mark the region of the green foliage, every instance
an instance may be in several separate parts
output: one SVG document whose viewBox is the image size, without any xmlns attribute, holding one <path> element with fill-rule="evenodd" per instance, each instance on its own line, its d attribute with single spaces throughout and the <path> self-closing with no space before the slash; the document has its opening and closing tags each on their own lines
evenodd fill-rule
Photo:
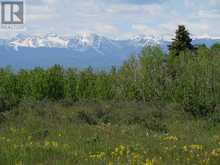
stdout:
<svg viewBox="0 0 220 165">
<path fill-rule="evenodd" d="M 213 112 L 217 103 L 217 96 L 219 92 L 218 90 L 219 86 L 216 79 L 220 73 L 216 68 L 219 62 L 215 60 L 208 54 L 204 54 L 203 51 L 197 51 L 197 55 L 194 57 L 187 54 L 182 54 L 181 56 L 177 57 L 173 60 L 168 61 L 172 67 L 171 70 L 175 71 L 175 77 L 172 76 L 170 90 L 173 94 L 174 101 L 181 104 L 184 110 L 190 112 L 194 115 L 205 115 L 210 112 Z"/>
<path fill-rule="evenodd" d="M 65 69 L 61 66 L 57 65 L 47 69 L 37 68 L 30 70 L 21 70 L 18 72 L 13 72 L 8 68 L 0 70 L 0 112 L 11 110 L 21 102 L 30 101 L 41 101 L 46 100 L 57 101 L 61 101 L 70 105 L 75 102 L 87 101 L 88 102 L 110 101 L 143 102 L 153 102 L 174 103 L 180 105 L 183 111 L 189 112 L 194 116 L 206 116 L 215 111 L 220 102 L 220 59 L 217 54 L 218 50 L 218 44 L 209 49 L 203 45 L 197 45 L 194 52 L 187 50 L 179 52 L 179 56 L 173 56 L 172 54 L 166 55 L 161 51 L 159 47 L 145 47 L 139 56 L 131 56 L 118 70 L 114 67 L 109 71 L 94 71 L 91 67 L 82 70 L 70 69 Z M 82 118 L 86 119 L 87 114 L 80 114 Z"/>
<path fill-rule="evenodd" d="M 217 57 L 220 57 L 220 44 L 218 43 L 214 44 L 211 48 L 212 54 Z"/>
<path fill-rule="evenodd" d="M 142 53 L 139 60 L 140 60 L 140 71 L 141 85 L 139 90 L 140 90 L 142 95 L 142 99 L 145 101 L 152 101 L 159 100 L 163 99 L 164 90 L 162 90 L 166 88 L 166 68 L 165 57 L 162 51 L 157 47 L 148 47 L 144 49 L 143 49 Z"/>
<path fill-rule="evenodd" d="M 46 75 L 47 75 L 45 71 L 43 69 L 39 68 L 36 68 L 31 71 L 30 72 L 29 78 L 30 84 L 31 90 L 30 88 L 29 95 L 31 98 L 32 96 L 32 99 L 36 100 L 40 100 L 44 99 L 47 95 L 47 86 Z M 28 95 L 29 94 L 25 95 L 28 96 Z"/>
<path fill-rule="evenodd" d="M 17 89 L 19 88 L 18 85 L 16 76 L 10 69 L 6 68 L 7 69 L 1 69 L 0 72 L 0 112 L 3 112 L 9 110 L 19 102 L 20 98 L 17 96 L 21 95 L 21 92 Z"/>
<path fill-rule="evenodd" d="M 118 83 L 120 92 L 121 98 L 125 100 L 138 100 L 140 99 L 139 82 L 139 65 L 138 60 L 136 57 L 132 56 L 127 60 L 121 68 L 119 72 L 119 79 L 120 83 Z"/>
<path fill-rule="evenodd" d="M 76 94 L 77 90 L 77 82 L 78 80 L 77 71 L 73 69 L 68 69 L 65 74 L 64 79 L 64 88 L 65 98 L 70 99 L 73 101 L 77 101 L 78 100 L 77 93 Z"/>
<path fill-rule="evenodd" d="M 89 68 L 80 72 L 79 73 L 79 77 L 77 85 L 77 97 L 81 100 L 94 100 L 95 98 L 95 86 L 96 76 L 91 67 L 89 67 Z"/>
<path fill-rule="evenodd" d="M 47 96 L 49 99 L 53 99 L 57 100 L 65 98 L 64 97 L 64 71 L 62 67 L 58 65 L 55 65 L 55 66 L 48 69 L 47 72 L 47 78 L 46 76 L 47 84 Z"/>
<path fill-rule="evenodd" d="M 184 25 L 179 25 L 177 30 L 176 31 L 176 36 L 172 43 L 169 47 L 169 51 L 172 52 L 170 53 L 176 56 L 180 55 L 181 50 L 182 51 L 189 50 L 193 50 L 194 48 L 192 44 L 191 45 L 192 40 L 189 35 L 190 35 L 188 31 L 186 29 Z"/>
<path fill-rule="evenodd" d="M 220 50 L 220 44 L 218 43 L 214 44 L 211 48 L 211 50 L 218 51 Z"/>
<path fill-rule="evenodd" d="M 98 75 L 96 79 L 95 86 L 95 91 L 96 89 L 95 93 L 96 93 L 95 95 L 98 101 L 99 100 L 112 100 L 114 96 L 113 89 L 113 83 L 114 85 L 113 77 L 112 77 L 107 73 L 103 71 L 99 73 L 98 74 Z"/>
</svg>

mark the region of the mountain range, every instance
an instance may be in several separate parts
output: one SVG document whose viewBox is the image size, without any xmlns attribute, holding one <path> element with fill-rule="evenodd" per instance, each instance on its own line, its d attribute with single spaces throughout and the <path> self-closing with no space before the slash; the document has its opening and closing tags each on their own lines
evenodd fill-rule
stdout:
<svg viewBox="0 0 220 165">
<path fill-rule="evenodd" d="M 156 45 L 160 46 L 163 51 L 165 52 L 169 51 L 167 46 L 171 41 L 151 36 L 142 35 L 136 36 L 132 38 L 121 40 L 116 39 L 112 39 L 95 34 L 87 33 L 79 33 L 71 37 L 66 37 L 60 36 L 56 34 L 50 33 L 43 35 L 32 35 L 22 33 L 24 34 L 18 34 L 17 36 L 10 39 L 0 39 L 0 67 L 4 67 L 9 66 L 14 69 L 29 68 L 38 67 L 38 66 L 46 68 L 55 64 L 60 64 L 66 67 L 71 67 L 84 68 L 90 66 L 99 69 L 109 69 L 112 65 L 119 66 L 132 54 L 139 54 L 143 47 L 151 45 L 152 46 Z M 193 39 L 193 44 L 205 44 L 209 47 L 216 43 L 220 43 L 220 39 L 216 38 L 204 37 L 203 37 Z"/>
</svg>

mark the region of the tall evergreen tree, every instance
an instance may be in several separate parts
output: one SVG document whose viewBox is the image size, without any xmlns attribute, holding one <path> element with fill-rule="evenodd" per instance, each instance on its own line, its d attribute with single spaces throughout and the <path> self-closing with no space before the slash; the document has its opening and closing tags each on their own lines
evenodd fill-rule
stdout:
<svg viewBox="0 0 220 165">
<path fill-rule="evenodd" d="M 192 42 L 192 39 L 190 38 L 190 34 L 186 29 L 184 25 L 179 25 L 177 31 L 176 29 L 176 34 L 175 38 L 171 44 L 170 46 L 169 44 L 169 49 L 170 53 L 176 56 L 178 56 L 179 55 L 181 51 L 190 50 L 190 51 L 194 50 L 194 48 L 191 42 Z"/>
</svg>

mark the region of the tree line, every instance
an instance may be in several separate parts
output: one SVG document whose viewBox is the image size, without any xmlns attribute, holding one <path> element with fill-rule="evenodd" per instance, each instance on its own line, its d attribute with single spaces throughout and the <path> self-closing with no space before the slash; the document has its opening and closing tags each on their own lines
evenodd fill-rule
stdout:
<svg viewBox="0 0 220 165">
<path fill-rule="evenodd" d="M 175 103 L 180 105 L 186 111 L 190 112 L 194 115 L 205 115 L 215 111 L 216 107 L 220 102 L 220 45 L 216 44 L 209 48 L 204 45 L 199 45 L 193 46 L 188 32 L 184 26 L 179 26 L 176 32 L 176 37 L 169 47 L 169 53 L 165 54 L 159 47 L 145 47 L 139 55 L 130 57 L 121 67 L 116 69 L 114 65 L 110 71 L 94 71 L 91 67 L 81 70 L 70 68 L 66 69 L 59 65 L 55 65 L 47 69 L 40 68 L 40 67 L 29 70 L 22 70 L 14 72 L 8 68 L 4 68 L 0 69 L 0 111 L 4 111 L 9 110 L 23 101 L 28 100 L 35 101 L 50 100 L 54 101 L 61 100 L 68 100 L 72 102 L 85 101 L 129 101 L 152 102 Z"/>
</svg>

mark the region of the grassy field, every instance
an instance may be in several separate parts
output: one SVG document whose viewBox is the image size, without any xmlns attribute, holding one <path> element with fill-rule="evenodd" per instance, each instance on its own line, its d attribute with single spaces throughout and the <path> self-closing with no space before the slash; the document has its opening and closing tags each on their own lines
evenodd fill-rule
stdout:
<svg viewBox="0 0 220 165">
<path fill-rule="evenodd" d="M 1 114 L 0 135 L 0 165 L 85 165 L 169 165 L 220 165 L 220 116 L 218 112 L 212 116 L 197 119 L 186 113 L 182 112 L 180 107 L 173 105 L 147 104 L 135 103 L 92 103 L 69 105 L 65 105 L 62 103 L 46 103 L 30 104 L 25 103 L 15 110 Z"/>
</svg>

